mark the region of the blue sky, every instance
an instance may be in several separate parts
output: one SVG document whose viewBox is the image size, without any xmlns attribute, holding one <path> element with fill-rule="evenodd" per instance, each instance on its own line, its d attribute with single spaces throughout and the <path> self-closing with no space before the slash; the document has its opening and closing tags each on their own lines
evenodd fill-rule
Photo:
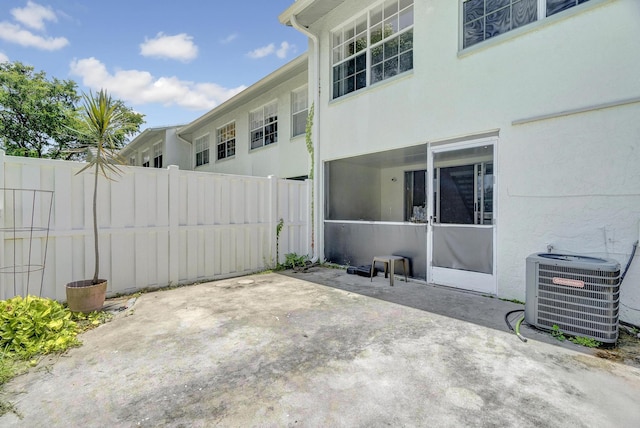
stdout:
<svg viewBox="0 0 640 428">
<path fill-rule="evenodd" d="M 0 5 L 0 61 L 20 61 L 46 73 L 48 78 L 70 79 L 76 81 L 81 91 L 105 89 L 138 112 L 145 114 L 146 122 L 142 128 L 188 123 L 307 50 L 307 40 L 301 33 L 278 23 L 278 15 L 292 4 L 294 0 L 242 0 L 233 2 L 192 0 L 165 1 L 137 0 L 110 0 L 101 2 L 81 0 L 1 0 Z"/>
</svg>

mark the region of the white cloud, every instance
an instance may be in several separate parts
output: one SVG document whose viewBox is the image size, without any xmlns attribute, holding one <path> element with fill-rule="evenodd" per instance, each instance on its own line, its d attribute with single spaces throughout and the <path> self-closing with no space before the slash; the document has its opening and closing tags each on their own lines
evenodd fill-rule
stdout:
<svg viewBox="0 0 640 428">
<path fill-rule="evenodd" d="M 7 62 L 9 62 L 9 60 L 8 56 L 1 52 L 0 53 L 0 63 Z"/>
<path fill-rule="evenodd" d="M 221 38 L 220 43 L 223 44 L 227 44 L 237 39 L 238 35 L 237 33 L 233 33 L 222 39 Z"/>
<path fill-rule="evenodd" d="M 15 8 L 10 11 L 15 20 L 30 28 L 42 31 L 45 29 L 45 21 L 57 22 L 57 16 L 51 8 L 40 5 L 29 0 L 26 7 L 22 8 Z"/>
<path fill-rule="evenodd" d="M 277 57 L 283 59 L 287 57 L 288 52 L 294 48 L 294 46 L 285 41 L 283 41 L 280 46 L 280 47 L 276 52 Z"/>
<path fill-rule="evenodd" d="M 71 61 L 70 65 L 71 73 L 81 77 L 84 85 L 94 90 L 106 89 L 115 97 L 136 104 L 158 103 L 166 106 L 175 105 L 194 110 L 206 110 L 211 109 L 245 89 L 245 85 L 235 88 L 226 88 L 214 83 L 199 83 L 181 80 L 174 76 L 168 77 L 156 77 L 147 71 L 135 70 L 116 70 L 114 74 L 109 72 L 104 64 L 94 57 Z"/>
<path fill-rule="evenodd" d="M 166 35 L 163 33 L 158 33 L 154 39 L 145 39 L 144 43 L 140 44 L 140 54 L 146 57 L 151 57 L 173 59 L 185 62 L 188 62 L 196 58 L 198 54 L 198 48 L 193 41 L 193 37 L 183 33 L 175 35 Z"/>
<path fill-rule="evenodd" d="M 5 21 L 6 22 L 0 22 L 0 39 L 27 47 L 34 47 L 43 50 L 47 50 L 51 51 L 61 49 L 70 43 L 65 37 L 45 37 L 34 34 L 29 31 L 24 29 L 18 25 L 9 23 Z"/>
<path fill-rule="evenodd" d="M 278 58 L 285 59 L 290 51 L 295 51 L 295 46 L 291 44 L 284 40 L 277 49 L 274 43 L 256 49 L 247 53 L 250 58 L 255 59 L 263 58 L 272 54 L 275 54 Z"/>
<path fill-rule="evenodd" d="M 250 58 L 257 59 L 265 57 L 275 52 L 275 45 L 272 43 L 266 46 L 262 47 L 261 47 L 247 53 L 247 54 Z"/>
</svg>

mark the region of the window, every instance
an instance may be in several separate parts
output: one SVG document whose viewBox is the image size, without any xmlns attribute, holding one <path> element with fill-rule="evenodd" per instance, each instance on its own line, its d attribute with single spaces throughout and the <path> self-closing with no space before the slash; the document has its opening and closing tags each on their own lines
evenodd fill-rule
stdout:
<svg viewBox="0 0 640 428">
<path fill-rule="evenodd" d="M 217 130 L 217 159 L 219 160 L 234 156 L 235 154 L 235 135 L 236 137 L 235 121 L 222 127 Z"/>
<path fill-rule="evenodd" d="M 161 143 L 159 143 L 154 145 L 153 150 L 154 148 L 154 168 L 162 168 L 163 164 L 162 163 L 163 156 Z"/>
<path fill-rule="evenodd" d="M 195 140 L 196 162 L 196 167 L 209 163 L 209 135 L 205 135 Z"/>
<path fill-rule="evenodd" d="M 277 100 L 249 113 L 250 146 L 252 150 L 258 148 L 271 144 L 276 143 L 278 138 L 277 117 Z"/>
<path fill-rule="evenodd" d="M 150 157 L 149 152 L 150 151 L 146 150 L 142 152 L 142 166 L 145 167 L 150 167 Z"/>
<path fill-rule="evenodd" d="M 291 109 L 292 113 L 292 137 L 294 137 L 305 133 L 306 129 L 306 124 L 308 113 L 308 87 L 305 86 L 292 92 L 291 97 L 292 105 Z"/>
<path fill-rule="evenodd" d="M 427 170 L 419 170 L 415 171 L 405 171 L 405 213 L 404 220 L 413 222 L 426 223 L 427 219 Z"/>
<path fill-rule="evenodd" d="M 135 166 L 136 164 L 136 157 L 137 156 L 133 155 L 129 157 L 129 165 L 131 166 Z"/>
<path fill-rule="evenodd" d="M 463 49 L 488 39 L 560 12 L 588 1 L 589 0 L 463 0 Z"/>
<path fill-rule="evenodd" d="M 387 0 L 332 33 L 333 99 L 358 90 L 367 86 L 413 69 L 413 29 L 414 19 L 413 0 Z"/>
</svg>

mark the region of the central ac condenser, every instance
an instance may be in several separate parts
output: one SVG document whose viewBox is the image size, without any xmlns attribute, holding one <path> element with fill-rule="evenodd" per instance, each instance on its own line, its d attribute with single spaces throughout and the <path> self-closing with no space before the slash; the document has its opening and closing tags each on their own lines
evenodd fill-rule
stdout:
<svg viewBox="0 0 640 428">
<path fill-rule="evenodd" d="M 553 330 L 556 325 L 561 332 L 569 335 L 587 337 L 605 343 L 616 343 L 618 336 L 619 326 L 618 322 L 620 287 L 620 264 L 614 260 L 575 255 L 570 255 L 547 253 L 535 253 L 526 258 L 526 290 L 525 319 L 530 325 L 546 330 Z"/>
</svg>

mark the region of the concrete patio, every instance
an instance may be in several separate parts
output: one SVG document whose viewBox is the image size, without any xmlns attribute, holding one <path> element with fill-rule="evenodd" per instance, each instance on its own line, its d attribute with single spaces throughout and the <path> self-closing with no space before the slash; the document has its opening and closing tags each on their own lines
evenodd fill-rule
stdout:
<svg viewBox="0 0 640 428">
<path fill-rule="evenodd" d="M 397 278 L 393 289 L 381 274 L 372 281 L 337 269 L 313 268 L 307 273 L 261 274 L 145 294 L 112 321 L 82 335 L 84 345 L 11 381 L 5 388 L 4 399 L 13 402 L 22 419 L 11 413 L 0 418 L 0 426 L 85 426 L 281 426 L 582 427 L 600 426 L 637 427 L 640 420 L 640 369 L 631 362 L 615 362 L 595 356 L 595 352 L 570 344 L 561 344 L 543 333 L 525 329 L 524 334 L 531 339 L 523 344 L 504 324 L 505 313 L 522 305 Z"/>
</svg>

